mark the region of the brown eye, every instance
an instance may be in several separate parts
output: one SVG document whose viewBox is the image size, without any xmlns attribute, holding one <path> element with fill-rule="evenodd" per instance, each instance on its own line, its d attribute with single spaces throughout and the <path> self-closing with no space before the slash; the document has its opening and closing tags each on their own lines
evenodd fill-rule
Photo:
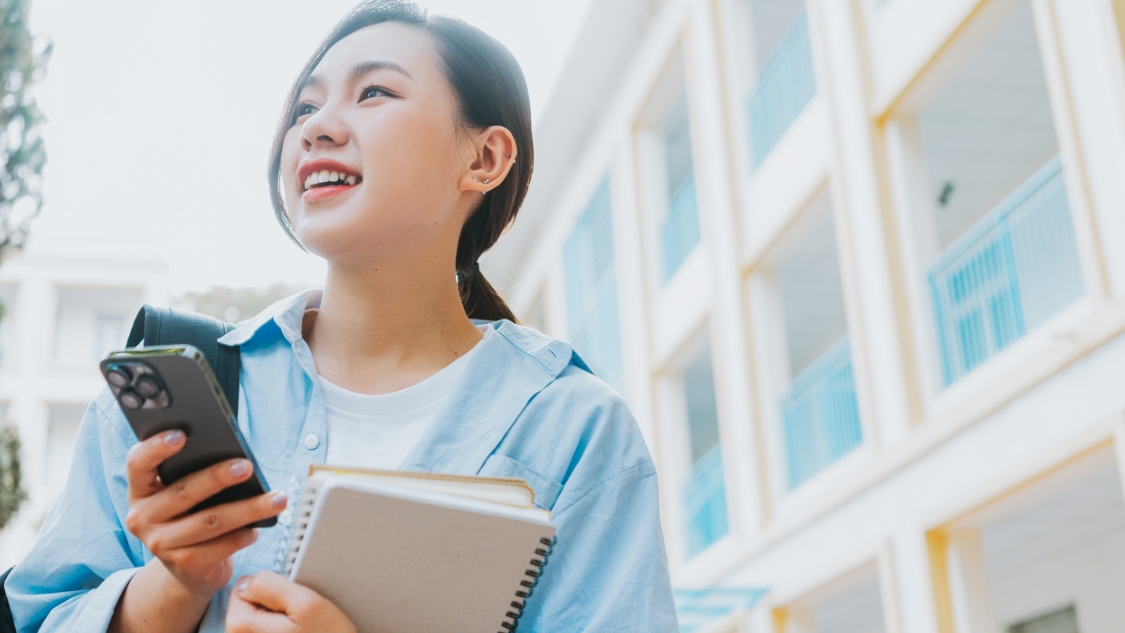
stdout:
<svg viewBox="0 0 1125 633">
<path fill-rule="evenodd" d="M 388 91 L 381 87 L 377 86 L 369 86 L 362 91 L 359 101 L 364 101 L 368 99 L 384 96 L 393 96 Z"/>
<path fill-rule="evenodd" d="M 317 107 L 310 103 L 301 103 L 296 106 L 294 114 L 294 123 L 303 117 L 313 114 L 317 111 Z"/>
</svg>

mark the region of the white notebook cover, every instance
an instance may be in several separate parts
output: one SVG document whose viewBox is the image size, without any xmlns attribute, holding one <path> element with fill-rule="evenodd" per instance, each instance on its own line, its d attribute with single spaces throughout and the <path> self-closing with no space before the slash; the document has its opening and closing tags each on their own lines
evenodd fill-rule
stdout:
<svg viewBox="0 0 1125 633">
<path fill-rule="evenodd" d="M 321 484 L 295 559 L 289 578 L 319 592 L 347 613 L 360 633 L 495 633 L 507 631 L 501 624 L 513 620 L 507 614 L 518 610 L 512 605 L 524 602 L 515 592 L 527 590 L 520 582 L 534 579 L 525 572 L 537 569 L 531 560 L 541 560 L 542 540 L 551 541 L 555 531 L 542 511 L 522 509 L 340 475 Z"/>
</svg>

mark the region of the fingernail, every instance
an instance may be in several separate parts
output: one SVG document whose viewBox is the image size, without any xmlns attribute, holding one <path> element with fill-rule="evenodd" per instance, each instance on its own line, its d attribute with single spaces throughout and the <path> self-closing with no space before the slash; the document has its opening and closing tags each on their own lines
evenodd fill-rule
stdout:
<svg viewBox="0 0 1125 633">
<path fill-rule="evenodd" d="M 230 466 L 230 473 L 236 477 L 242 477 L 248 474 L 251 469 L 249 462 L 246 460 L 238 460 Z"/>
<path fill-rule="evenodd" d="M 174 430 L 165 434 L 164 438 L 164 442 L 168 445 L 176 445 L 182 442 L 184 438 L 184 433 L 179 430 Z"/>
<path fill-rule="evenodd" d="M 245 591 L 248 587 L 251 577 L 247 576 L 240 579 L 237 583 L 235 587 L 237 591 L 241 592 Z"/>
<path fill-rule="evenodd" d="M 276 509 L 283 509 L 286 507 L 288 499 L 284 493 L 275 493 L 272 497 L 270 501 L 272 507 Z"/>
</svg>

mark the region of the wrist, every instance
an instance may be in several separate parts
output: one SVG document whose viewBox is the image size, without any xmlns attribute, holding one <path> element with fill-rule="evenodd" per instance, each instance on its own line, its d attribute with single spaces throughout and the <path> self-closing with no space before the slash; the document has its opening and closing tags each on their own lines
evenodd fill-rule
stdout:
<svg viewBox="0 0 1125 633">
<path fill-rule="evenodd" d="M 152 568 L 148 580 L 159 586 L 163 594 L 178 601 L 208 603 L 217 590 L 221 589 L 221 585 L 216 587 L 211 583 L 203 583 L 176 573 L 159 559 L 154 558 L 145 566 Z"/>
</svg>

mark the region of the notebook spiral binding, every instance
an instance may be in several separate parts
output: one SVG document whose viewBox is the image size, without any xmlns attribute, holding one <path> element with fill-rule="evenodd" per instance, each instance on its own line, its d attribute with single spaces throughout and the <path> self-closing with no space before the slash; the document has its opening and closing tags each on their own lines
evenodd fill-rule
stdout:
<svg viewBox="0 0 1125 633">
<path fill-rule="evenodd" d="M 285 561 L 284 572 L 288 577 L 297 560 L 301 545 L 310 522 L 320 484 L 309 481 L 306 485 L 293 520 L 293 530 L 288 554 Z"/>
<path fill-rule="evenodd" d="M 505 614 L 512 621 L 505 621 L 500 624 L 503 630 L 497 633 L 512 633 L 517 630 L 519 621 L 523 615 L 528 599 L 532 596 L 540 578 L 557 542 L 557 536 L 550 539 L 540 538 L 540 544 L 544 547 L 537 547 L 534 552 L 539 558 L 529 561 L 533 568 L 525 571 L 525 575 L 531 578 L 520 582 L 522 589 L 515 592 L 516 597 L 521 598 L 523 601 L 513 601 L 509 604 L 514 611 L 509 611 Z"/>
</svg>

